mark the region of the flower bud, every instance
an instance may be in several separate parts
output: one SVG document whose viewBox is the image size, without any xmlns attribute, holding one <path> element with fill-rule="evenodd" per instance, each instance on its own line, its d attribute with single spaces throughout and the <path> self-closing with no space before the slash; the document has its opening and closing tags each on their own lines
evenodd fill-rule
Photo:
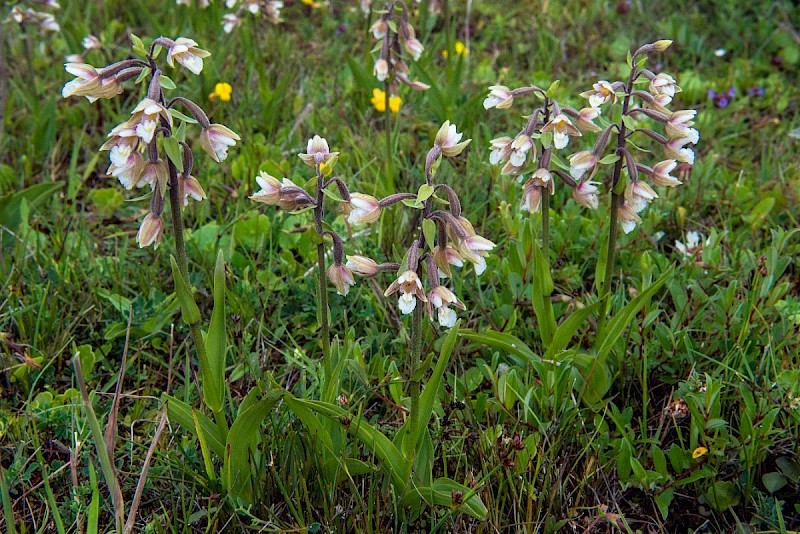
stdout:
<svg viewBox="0 0 800 534">
<path fill-rule="evenodd" d="M 345 208 L 348 222 L 352 224 L 357 224 L 372 223 L 378 220 L 381 214 L 381 208 L 378 199 L 372 196 L 360 193 L 352 193 L 350 199 Z"/>
<path fill-rule="evenodd" d="M 363 277 L 372 277 L 381 272 L 380 266 L 375 261 L 370 258 L 358 255 L 346 255 L 347 262 L 346 265 L 351 271 L 353 273 Z"/>
<path fill-rule="evenodd" d="M 249 197 L 252 200 L 270 205 L 277 205 L 280 197 L 281 182 L 276 178 L 260 170 L 259 176 L 256 177 L 256 180 L 261 189 Z"/>
<path fill-rule="evenodd" d="M 154 249 L 157 249 L 160 242 L 163 231 L 163 222 L 160 216 L 153 213 L 148 213 L 141 225 L 137 235 L 137 239 L 140 249 L 154 244 Z"/>
<path fill-rule="evenodd" d="M 383 58 L 379 58 L 376 62 L 374 68 L 374 74 L 379 81 L 385 81 L 388 76 L 389 68 L 388 62 Z"/>
<path fill-rule="evenodd" d="M 490 92 L 488 96 L 484 101 L 483 105 L 485 109 L 495 108 L 500 109 L 507 109 L 512 106 L 514 97 L 512 92 L 508 87 L 500 85 L 489 86 Z"/>
</svg>

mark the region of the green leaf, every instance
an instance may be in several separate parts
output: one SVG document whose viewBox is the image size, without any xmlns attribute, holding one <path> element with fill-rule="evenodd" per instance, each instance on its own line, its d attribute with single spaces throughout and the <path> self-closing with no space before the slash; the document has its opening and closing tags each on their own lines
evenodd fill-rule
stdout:
<svg viewBox="0 0 800 534">
<path fill-rule="evenodd" d="M 171 256 L 170 260 L 175 287 L 175 291 L 179 301 L 184 322 L 190 325 L 192 325 L 200 321 L 200 313 L 190 289 L 186 281 L 183 277 L 173 256 Z"/>
<path fill-rule="evenodd" d="M 250 504 L 252 499 L 252 490 L 250 486 L 252 470 L 250 464 L 250 448 L 255 446 L 259 437 L 262 433 L 261 424 L 266 416 L 283 396 L 283 391 L 275 390 L 267 393 L 262 399 L 239 415 L 229 430 L 226 445 L 226 455 L 224 461 L 224 477 L 225 487 Z"/>
<path fill-rule="evenodd" d="M 634 317 L 641 309 L 644 303 L 648 301 L 652 296 L 666 281 L 672 275 L 674 267 L 670 267 L 662 276 L 630 302 L 609 321 L 604 330 L 598 333 L 595 344 L 596 348 L 596 358 L 603 363 L 608 353 L 630 323 Z"/>
<path fill-rule="evenodd" d="M 411 472 L 411 465 L 407 463 L 406 459 L 400 451 L 386 436 L 363 419 L 350 421 L 348 431 L 355 436 L 374 454 L 378 457 L 389 472 L 396 491 L 401 492 L 405 491 Z M 349 418 L 350 414 L 339 406 L 319 401 L 300 399 L 295 399 L 298 404 L 303 405 L 321 414 L 338 420 L 342 418 Z"/>
<path fill-rule="evenodd" d="M 554 286 L 547 261 L 544 257 L 540 248 L 535 239 L 533 241 L 534 267 L 532 289 L 532 302 L 539 328 L 539 332 L 543 343 L 547 348 L 551 344 L 556 327 L 554 314 L 550 297 L 554 288 Z"/>
<path fill-rule="evenodd" d="M 223 435 L 221 430 L 203 414 L 199 412 L 195 412 L 191 406 L 167 394 L 162 394 L 161 398 L 167 405 L 169 419 L 173 422 L 177 422 L 179 426 L 193 435 L 197 436 L 199 431 L 204 433 L 203 438 L 211 451 L 219 458 L 223 458 L 225 449 L 226 435 Z M 199 423 L 195 426 L 195 420 Z"/>
<path fill-rule="evenodd" d="M 431 197 L 435 190 L 433 186 L 428 184 L 424 184 L 419 187 L 417 198 L 417 201 L 424 203 L 427 199 Z"/>
<path fill-rule="evenodd" d="M 161 144 L 169 159 L 175 166 L 179 172 L 183 172 L 183 161 L 181 148 L 176 137 L 169 136 L 171 137 L 162 137 Z"/>
<path fill-rule="evenodd" d="M 607 155 L 600 160 L 599 163 L 603 165 L 608 165 L 616 162 L 620 159 L 622 158 L 616 154 L 611 153 Z"/>
<path fill-rule="evenodd" d="M 481 333 L 473 332 L 469 330 L 462 330 L 458 333 L 464 338 L 492 348 L 500 349 L 504 353 L 513 355 L 517 357 L 523 366 L 528 363 L 540 361 L 540 357 L 533 352 L 523 341 L 513 335 L 489 330 Z"/>
<path fill-rule="evenodd" d="M 612 381 L 612 377 L 609 369 L 606 363 L 590 355 L 589 354 L 576 354 L 573 358 L 573 363 L 578 373 L 581 392 L 582 390 L 582 400 L 590 406 L 594 406 L 602 401 L 606 392 L 610 389 Z"/>
<path fill-rule="evenodd" d="M 32 209 L 42 204 L 47 200 L 52 198 L 54 194 L 64 186 L 64 182 L 48 182 L 34 185 L 20 191 L 0 196 L 0 227 L 0 232 L 3 236 L 3 246 L 9 246 L 9 242 L 14 242 L 14 237 L 8 234 L 9 230 L 15 233 L 24 218 L 22 207 L 23 202 L 26 203 L 28 208 Z"/>
<path fill-rule="evenodd" d="M 435 244 L 436 240 L 437 233 L 436 224 L 433 220 L 429 219 L 423 219 L 422 224 L 423 234 L 425 238 L 429 248 L 432 250 Z"/>
<path fill-rule="evenodd" d="M 160 84 L 162 88 L 162 89 L 173 90 L 176 88 L 176 84 L 168 77 L 166 75 L 162 74 L 159 79 Z"/>
<path fill-rule="evenodd" d="M 205 343 L 210 375 L 203 374 L 203 395 L 206 403 L 212 411 L 217 412 L 221 410 L 224 399 L 225 381 L 225 359 L 227 347 L 227 341 L 225 323 L 225 273 L 223 252 L 220 250 L 217 256 L 214 275 L 214 306 L 208 332 L 205 338 Z"/>
<path fill-rule="evenodd" d="M 788 481 L 785 475 L 779 472 L 770 472 L 762 475 L 762 482 L 765 488 L 770 494 L 774 494 L 785 486 Z"/>
<path fill-rule="evenodd" d="M 560 84 L 560 80 L 554 80 L 549 87 L 546 92 L 546 96 L 551 99 L 554 97 L 555 93 L 558 88 Z"/>
<path fill-rule="evenodd" d="M 169 109 L 170 115 L 174 118 L 182 121 L 186 123 L 197 124 L 198 121 L 192 117 L 188 116 L 181 112 L 177 109 L 173 107 Z"/>
<path fill-rule="evenodd" d="M 719 481 L 714 483 L 704 495 L 707 502 L 711 507 L 718 512 L 723 512 L 736 505 L 740 502 L 740 494 L 734 483 L 730 481 Z"/>
<path fill-rule="evenodd" d="M 573 311 L 567 319 L 562 322 L 557 328 L 547 352 L 548 358 L 552 358 L 561 351 L 565 350 L 575 333 L 579 328 L 587 323 L 588 317 L 597 312 L 602 310 L 604 300 L 600 300 L 588 306 Z"/>
<path fill-rule="evenodd" d="M 137 85 L 147 78 L 151 73 L 151 71 L 150 67 L 144 67 L 137 77 L 133 83 Z"/>
<path fill-rule="evenodd" d="M 195 427 L 195 434 L 200 442 L 201 452 L 206 473 L 211 481 L 216 481 L 215 469 L 210 454 L 205 434 L 200 425 L 198 417 L 199 412 L 192 410 L 192 414 Z"/>
<path fill-rule="evenodd" d="M 636 128 L 636 124 L 632 117 L 628 115 L 623 115 L 622 117 L 622 121 L 624 125 L 628 130 L 628 131 L 633 132 Z"/>
<path fill-rule="evenodd" d="M 655 495 L 654 499 L 657 506 L 661 515 L 663 520 L 667 520 L 670 505 L 673 500 L 674 496 L 674 488 L 669 488 L 664 490 L 660 494 Z"/>
<path fill-rule="evenodd" d="M 448 478 L 442 477 L 436 480 L 430 487 L 421 487 L 416 490 L 425 501 L 432 505 L 439 506 L 446 506 L 451 507 L 455 510 L 461 512 L 478 519 L 484 519 L 488 516 L 488 511 L 475 490 Z M 454 495 L 459 495 L 462 501 L 460 505 L 454 503 L 453 499 Z"/>
<path fill-rule="evenodd" d="M 460 318 L 457 322 L 449 331 L 442 346 L 439 359 L 431 376 L 425 386 L 420 396 L 419 403 L 419 414 L 415 417 L 409 418 L 406 424 L 409 425 L 413 421 L 417 421 L 417 428 L 410 428 L 410 436 L 415 449 L 420 445 L 421 429 L 427 429 L 428 425 L 433 413 L 435 403 L 437 399 L 438 393 L 442 385 L 444 371 L 449 361 L 454 348 L 458 335 L 458 330 L 461 321 Z"/>
<path fill-rule="evenodd" d="M 668 477 L 666 457 L 663 451 L 659 447 L 655 446 L 652 449 L 652 454 L 653 464 L 655 471 L 664 477 Z"/>
</svg>

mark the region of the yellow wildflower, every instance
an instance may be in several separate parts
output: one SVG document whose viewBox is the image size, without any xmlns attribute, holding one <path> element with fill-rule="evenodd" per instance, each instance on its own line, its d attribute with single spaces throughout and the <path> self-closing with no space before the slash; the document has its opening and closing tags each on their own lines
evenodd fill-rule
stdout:
<svg viewBox="0 0 800 534">
<path fill-rule="evenodd" d="M 456 41 L 454 44 L 454 50 L 456 54 L 465 57 L 469 54 L 469 50 L 462 41 Z M 449 54 L 448 50 L 442 50 L 441 54 L 443 58 L 448 58 Z"/>
<path fill-rule="evenodd" d="M 707 448 L 700 446 L 695 449 L 692 454 L 692 458 L 695 459 L 699 458 L 707 454 L 708 450 Z"/>
<path fill-rule="evenodd" d="M 376 110 L 381 113 L 386 111 L 386 96 L 385 92 L 377 88 L 373 88 L 373 95 L 371 102 Z M 389 105 L 391 112 L 397 114 L 402 104 L 402 100 L 400 96 L 395 95 L 389 97 Z"/>
<path fill-rule="evenodd" d="M 222 102 L 227 102 L 231 100 L 232 90 L 232 86 L 229 84 L 224 82 L 222 83 L 218 83 L 216 84 L 213 92 L 209 95 L 209 99 L 212 100 L 218 97 Z"/>
</svg>

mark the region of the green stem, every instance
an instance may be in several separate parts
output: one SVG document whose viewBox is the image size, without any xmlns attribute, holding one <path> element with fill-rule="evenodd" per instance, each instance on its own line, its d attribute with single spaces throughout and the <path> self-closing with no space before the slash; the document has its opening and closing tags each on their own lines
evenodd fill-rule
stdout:
<svg viewBox="0 0 800 534">
<path fill-rule="evenodd" d="M 409 416 L 411 421 L 411 436 L 417 436 L 417 429 L 419 413 L 420 382 L 418 377 L 415 377 L 418 371 L 421 358 L 422 346 L 422 320 L 424 311 L 421 303 L 418 303 L 414 310 L 412 315 L 411 334 L 411 346 L 409 366 L 409 371 L 411 379 L 410 384 L 410 389 L 411 407 Z"/>
<path fill-rule="evenodd" d="M 177 170 L 172 161 L 168 159 L 170 206 L 173 232 L 178 266 L 184 280 L 189 281 L 188 270 L 188 265 L 185 248 L 184 229 L 182 218 L 182 200 Z M 207 361 L 207 354 L 199 323 L 189 325 L 199 361 Z M 215 413 L 215 418 L 218 425 L 227 432 L 227 422 L 221 414 Z M 211 377 L 204 377 L 204 379 L 211 379 Z M 154 194 L 158 194 L 157 188 Z"/>
<path fill-rule="evenodd" d="M 541 208 L 542 212 L 542 253 L 545 260 L 549 264 L 550 235 L 549 237 L 550 229 L 549 213 L 550 193 L 548 187 L 542 187 L 542 204 Z"/>
<path fill-rule="evenodd" d="M 323 228 L 322 223 L 324 215 L 323 203 L 324 197 L 323 189 L 324 179 L 319 163 L 316 167 L 318 177 L 315 213 L 315 227 L 321 242 L 317 245 L 318 263 L 318 281 L 317 304 L 323 347 L 323 364 L 325 384 L 325 389 L 331 384 L 333 368 L 330 356 L 330 332 L 327 296 L 327 274 L 325 258 L 325 248 L 323 238 Z"/>
</svg>

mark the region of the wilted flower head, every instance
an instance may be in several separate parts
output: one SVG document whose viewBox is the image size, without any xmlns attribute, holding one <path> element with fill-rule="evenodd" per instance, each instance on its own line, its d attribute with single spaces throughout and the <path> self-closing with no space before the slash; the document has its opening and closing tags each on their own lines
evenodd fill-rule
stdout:
<svg viewBox="0 0 800 534">
<path fill-rule="evenodd" d="M 399 308 L 403 314 L 408 314 L 412 312 L 416 306 L 416 299 L 426 303 L 427 299 L 423 290 L 421 281 L 418 276 L 414 271 L 408 270 L 403 273 L 389 286 L 384 295 L 387 297 L 393 294 L 399 290 L 401 294 L 399 298 Z"/>
<path fill-rule="evenodd" d="M 319 136 L 320 135 L 315 135 L 313 138 L 308 140 L 307 147 L 307 153 L 302 153 L 298 155 L 306 165 L 312 168 L 327 162 L 338 155 L 338 152 L 330 152 L 326 139 Z"/>
<path fill-rule="evenodd" d="M 463 138 L 463 133 L 458 133 L 455 125 L 448 120 L 440 128 L 435 138 L 435 145 L 440 147 L 442 151 L 442 155 L 446 157 L 454 157 L 460 154 L 471 141 L 471 139 L 461 142 L 459 141 Z"/>
<path fill-rule="evenodd" d="M 137 235 L 137 239 L 140 248 L 143 248 L 152 245 L 157 249 L 161 239 L 163 231 L 163 222 L 160 215 L 157 215 L 151 212 L 146 216 L 141 225 Z"/>
<path fill-rule="evenodd" d="M 347 215 L 347 221 L 352 224 L 359 224 L 372 223 L 378 220 L 381 214 L 381 207 L 378 199 L 372 196 L 360 193 L 351 193 L 350 200 L 345 207 L 345 211 Z"/>
<path fill-rule="evenodd" d="M 562 149 L 566 147 L 569 141 L 569 136 L 580 136 L 582 135 L 579 130 L 575 127 L 567 116 L 563 113 L 556 116 L 547 123 L 541 130 L 544 133 L 553 131 L 553 144 L 556 149 Z"/>
<path fill-rule="evenodd" d="M 355 283 L 352 272 L 350 270 L 346 265 L 339 263 L 334 263 L 328 270 L 328 277 L 331 282 L 337 289 L 338 295 L 347 296 L 349 290 Z"/>
<path fill-rule="evenodd" d="M 203 68 L 203 58 L 210 56 L 210 52 L 197 48 L 197 43 L 191 39 L 180 37 L 175 40 L 173 45 L 168 49 L 167 60 L 168 64 L 173 68 L 175 60 L 176 61 L 195 74 L 199 74 Z"/>
<path fill-rule="evenodd" d="M 617 97 L 613 87 L 608 81 L 602 80 L 593 84 L 593 89 L 582 93 L 579 95 L 588 99 L 591 107 L 596 108 L 611 100 L 613 104 L 617 102 Z"/>
<path fill-rule="evenodd" d="M 500 85 L 489 86 L 490 91 L 488 97 L 484 100 L 483 105 L 486 110 L 494 107 L 498 109 L 507 109 L 512 106 L 514 97 L 512 92 L 508 87 Z"/>
<path fill-rule="evenodd" d="M 209 154 L 214 161 L 221 162 L 227 158 L 229 148 L 235 145 L 241 138 L 233 131 L 221 124 L 211 124 L 202 130 L 200 137 L 200 144 L 204 151 Z"/>
</svg>

